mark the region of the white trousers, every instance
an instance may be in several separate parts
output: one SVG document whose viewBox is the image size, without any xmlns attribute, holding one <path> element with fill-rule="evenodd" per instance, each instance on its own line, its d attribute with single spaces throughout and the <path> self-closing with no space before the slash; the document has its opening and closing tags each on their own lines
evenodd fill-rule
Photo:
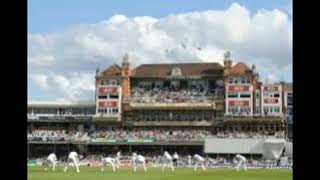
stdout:
<svg viewBox="0 0 320 180">
<path fill-rule="evenodd" d="M 68 166 L 75 166 L 76 167 L 76 171 L 79 173 L 80 172 L 79 168 L 79 164 L 77 160 L 76 159 L 68 158 L 66 166 L 64 169 L 64 172 L 66 172 L 68 168 Z"/>
<path fill-rule="evenodd" d="M 242 167 L 246 170 L 247 170 L 247 166 L 245 161 L 239 161 L 236 167 L 236 168 L 238 172 L 241 167 Z"/>
<path fill-rule="evenodd" d="M 200 166 L 201 166 L 204 171 L 206 171 L 206 169 L 204 165 L 204 162 L 200 161 L 199 161 L 195 163 L 194 171 L 197 171 L 197 167 Z"/>
<path fill-rule="evenodd" d="M 102 171 L 104 171 L 104 167 L 106 164 L 110 164 L 114 173 L 116 171 L 115 164 L 112 162 L 107 162 L 106 161 L 102 162 L 101 172 Z"/>
<path fill-rule="evenodd" d="M 141 163 L 143 167 L 145 172 L 147 172 L 147 169 L 145 161 L 141 162 L 139 163 Z M 133 171 L 136 172 L 137 164 L 136 162 L 132 162 Z"/>
<path fill-rule="evenodd" d="M 171 170 L 174 171 L 173 161 L 171 160 L 165 160 L 162 166 L 162 170 L 163 172 L 166 166 L 171 167 Z"/>
<path fill-rule="evenodd" d="M 45 170 L 47 170 L 47 167 L 51 165 L 52 167 L 52 171 L 55 171 L 56 163 L 57 162 L 53 160 L 49 160 L 47 159 L 45 163 Z"/>
</svg>

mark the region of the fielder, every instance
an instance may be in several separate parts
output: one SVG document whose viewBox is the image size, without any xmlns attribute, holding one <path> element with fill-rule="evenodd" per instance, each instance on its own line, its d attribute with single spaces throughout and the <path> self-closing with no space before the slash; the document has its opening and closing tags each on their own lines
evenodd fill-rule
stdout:
<svg viewBox="0 0 320 180">
<path fill-rule="evenodd" d="M 239 154 L 238 153 L 235 157 L 236 161 L 238 162 L 236 166 L 237 171 L 239 171 L 240 167 L 244 167 L 244 168 L 247 172 L 246 158 L 243 156 Z"/>
<path fill-rule="evenodd" d="M 172 168 L 171 169 L 173 172 L 174 170 L 173 163 L 171 155 L 166 151 L 165 150 L 163 157 L 163 163 L 162 170 L 163 172 L 165 168 L 167 165 Z"/>
<path fill-rule="evenodd" d="M 134 153 L 132 155 L 132 163 L 133 171 L 136 172 L 137 164 L 140 163 L 141 163 L 143 167 L 145 172 L 147 172 L 146 162 L 145 157 L 141 155 L 136 155 L 138 154 Z"/>
<path fill-rule="evenodd" d="M 116 168 L 119 169 L 121 164 L 120 157 L 121 159 L 121 153 L 119 150 L 119 153 L 118 151 L 115 159 L 116 161 Z"/>
<path fill-rule="evenodd" d="M 197 154 L 196 155 L 195 153 L 194 158 L 196 161 L 194 169 L 194 171 L 198 171 L 197 170 L 198 165 L 202 165 L 201 166 L 204 171 L 206 171 L 206 169 L 204 165 L 204 160 L 205 162 L 204 158 Z"/>
<path fill-rule="evenodd" d="M 105 157 L 107 158 L 102 158 L 101 163 L 101 171 L 104 171 L 104 167 L 106 164 L 110 164 L 114 173 L 116 170 L 116 166 L 115 164 L 117 160 L 115 158 L 109 157 Z"/>
<path fill-rule="evenodd" d="M 56 155 L 53 153 L 51 153 L 44 162 L 45 170 L 46 172 L 48 169 L 47 170 L 48 166 L 52 165 L 52 171 L 55 171 L 55 169 L 57 161 Z"/>
<path fill-rule="evenodd" d="M 192 156 L 190 155 L 188 155 L 188 166 L 191 167 L 192 167 Z"/>
<path fill-rule="evenodd" d="M 70 152 L 68 157 L 66 167 L 64 168 L 64 172 L 66 172 L 68 168 L 69 165 L 77 167 L 76 168 L 76 172 L 78 173 L 80 172 L 79 167 L 79 157 L 77 153 L 73 151 L 71 152 Z"/>
<path fill-rule="evenodd" d="M 176 151 L 173 156 L 173 161 L 175 166 L 177 167 L 178 165 L 178 161 L 179 157 Z"/>
</svg>

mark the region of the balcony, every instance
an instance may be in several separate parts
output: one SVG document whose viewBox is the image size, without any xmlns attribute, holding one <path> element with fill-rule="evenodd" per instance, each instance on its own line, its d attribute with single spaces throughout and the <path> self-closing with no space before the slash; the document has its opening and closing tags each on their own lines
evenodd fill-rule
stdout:
<svg viewBox="0 0 320 180">
<path fill-rule="evenodd" d="M 27 114 L 28 122 L 90 122 L 93 115 L 81 114 L 70 114 L 66 115 L 54 114 Z"/>
<path fill-rule="evenodd" d="M 198 127 L 205 126 L 212 126 L 213 124 L 213 122 L 211 121 L 128 121 L 123 123 L 125 123 L 125 125 L 132 126 L 167 126 L 200 126 Z"/>
<path fill-rule="evenodd" d="M 93 116 L 92 119 L 93 122 L 119 122 L 121 121 L 121 117 L 120 114 L 97 114 Z"/>
<path fill-rule="evenodd" d="M 215 102 L 224 100 L 223 94 L 221 89 L 210 90 L 207 88 L 198 88 L 194 87 L 184 88 L 176 88 L 160 87 L 158 88 L 133 88 L 131 93 L 131 97 L 125 100 L 127 101 L 131 109 L 169 109 L 167 108 L 174 109 L 188 109 L 188 108 L 192 109 L 196 108 L 197 109 L 215 109 L 216 107 Z"/>
<path fill-rule="evenodd" d="M 284 118 L 280 116 L 257 116 L 253 115 L 255 116 L 234 115 L 225 115 L 224 118 L 224 122 L 283 122 L 284 120 Z"/>
<path fill-rule="evenodd" d="M 130 102 L 129 105 L 129 109 L 136 110 L 141 109 L 146 110 L 159 109 L 157 110 L 173 109 L 177 110 L 182 109 L 180 110 L 191 109 L 197 109 L 212 110 L 216 108 L 215 103 L 216 102 L 202 102 L 198 103 L 192 102 L 174 103 L 164 103 L 150 102 L 140 103 L 134 102 Z"/>
</svg>

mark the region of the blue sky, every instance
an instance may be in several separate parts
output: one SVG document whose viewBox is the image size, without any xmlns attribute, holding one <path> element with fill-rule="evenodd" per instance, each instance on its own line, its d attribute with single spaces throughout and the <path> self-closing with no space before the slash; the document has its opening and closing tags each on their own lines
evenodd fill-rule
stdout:
<svg viewBox="0 0 320 180">
<path fill-rule="evenodd" d="M 130 17 L 137 16 L 150 16 L 158 18 L 171 14 L 188 12 L 192 11 L 215 10 L 223 9 L 231 5 L 231 3 L 236 2 L 250 9 L 253 13 L 262 8 L 265 9 L 274 9 L 276 8 L 281 9 L 285 8 L 288 3 L 288 0 L 269 0 L 265 1 L 257 0 L 198 0 L 75 0 L 28 0 L 28 32 L 35 33 L 40 33 L 54 31 L 72 24 L 93 23 L 100 21 L 116 14 L 124 14 Z"/>
<path fill-rule="evenodd" d="M 98 57 L 102 56 L 102 58 L 93 59 L 83 57 L 83 52 L 94 46 L 87 47 L 83 44 L 76 44 L 73 39 L 64 34 L 66 34 L 68 28 L 82 36 L 86 36 L 91 33 L 100 39 L 101 35 L 88 29 L 88 25 L 93 24 L 95 25 L 107 20 L 116 15 L 125 15 L 126 22 L 132 21 L 132 17 L 150 16 L 154 19 L 144 19 L 141 21 L 149 23 L 160 18 L 164 18 L 165 22 L 169 22 L 170 18 L 165 18 L 169 15 L 183 14 L 193 12 L 204 12 L 208 10 L 221 11 L 228 13 L 235 12 L 245 16 L 247 10 L 251 16 L 256 14 L 258 10 L 264 9 L 273 13 L 272 17 L 267 13 L 263 14 L 266 18 L 261 20 L 265 24 L 278 18 L 284 23 L 291 22 L 291 16 L 289 15 L 288 20 L 284 20 L 281 14 L 272 11 L 276 9 L 288 14 L 288 6 L 291 1 L 285 0 L 271 0 L 267 1 L 253 0 L 173 0 L 116 0 L 112 1 L 104 0 L 28 0 L 28 46 L 32 47 L 28 50 L 28 69 L 28 100 L 52 100 L 63 99 L 65 100 L 81 98 L 89 95 L 92 100 L 92 86 L 82 89 L 81 83 L 90 83 L 94 75 L 89 74 L 95 72 L 95 67 L 98 66 L 102 68 L 107 66 L 121 57 L 120 52 L 116 52 L 111 56 L 99 54 L 99 47 L 96 47 L 92 56 L 96 57 L 98 51 Z M 236 53 L 242 50 L 235 48 L 233 51 L 236 56 L 243 59 L 252 59 L 249 63 L 256 63 L 262 54 L 275 53 L 269 57 L 262 57 L 261 65 L 257 64 L 258 72 L 261 68 L 260 74 L 265 77 L 276 77 L 280 80 L 292 80 L 292 69 L 285 64 L 290 64 L 290 60 L 282 61 L 281 58 L 288 59 L 288 53 L 284 55 L 273 49 L 276 44 L 269 43 L 271 50 L 264 52 L 257 51 L 257 53 L 254 52 Z M 222 46 L 218 43 L 205 41 L 203 44 L 211 47 L 209 54 L 213 57 L 217 54 L 223 54 L 220 51 L 233 46 Z M 142 51 L 132 55 L 135 59 L 152 58 L 155 56 L 150 53 L 147 47 L 141 47 Z M 163 23 L 157 26 L 159 30 L 170 34 L 170 24 Z M 79 90 L 73 88 L 77 73 L 83 74 L 89 73 L 83 76 L 84 81 L 75 85 Z M 274 70 L 274 67 L 265 68 L 264 63 L 278 64 L 284 69 Z M 176 57 L 182 59 L 188 56 L 182 53 L 170 44 L 169 47 L 173 49 L 177 53 Z M 77 30 L 72 26 L 81 24 L 84 25 L 84 31 Z M 189 40 L 199 43 L 202 37 L 193 37 Z M 146 36 L 137 37 L 134 33 L 130 39 L 137 39 L 137 42 Z M 65 56 L 64 51 L 75 53 L 74 57 Z M 179 38 L 175 39 L 174 35 L 168 38 L 171 40 L 180 41 Z M 283 33 L 275 36 L 274 39 L 281 39 Z M 203 55 L 195 55 L 191 54 L 190 57 L 207 57 Z M 118 17 L 111 20 L 116 22 L 124 18 Z M 234 6 L 231 8 L 233 3 L 236 3 L 242 7 Z M 271 35 L 276 33 L 270 31 L 265 33 Z M 180 29 L 177 25 L 177 31 L 184 31 L 184 29 Z M 122 30 L 118 27 L 117 31 L 119 34 Z M 59 36 L 60 40 L 51 40 Z M 74 69 L 68 69 L 68 67 L 74 65 Z M 79 97 L 70 95 L 79 93 Z M 97 41 L 92 44 L 95 45 L 101 42 Z M 139 64 L 147 61 L 139 60 Z M 283 32 L 283 26 L 278 30 Z M 101 44 L 108 50 L 108 46 Z M 229 7 L 234 10 L 228 11 Z M 261 47 L 268 43 L 261 44 Z M 252 18 L 252 23 L 256 22 Z M 79 52 L 75 52 L 78 47 Z M 136 53 L 140 49 L 135 49 Z M 63 65 L 66 61 L 68 65 Z M 185 19 L 186 22 L 191 19 Z M 120 36 L 117 33 L 115 37 Z M 258 35 L 258 38 L 264 36 Z M 217 44 L 221 47 L 215 47 Z M 107 38 L 102 35 L 103 39 Z M 158 34 L 154 37 L 158 38 Z"/>
</svg>

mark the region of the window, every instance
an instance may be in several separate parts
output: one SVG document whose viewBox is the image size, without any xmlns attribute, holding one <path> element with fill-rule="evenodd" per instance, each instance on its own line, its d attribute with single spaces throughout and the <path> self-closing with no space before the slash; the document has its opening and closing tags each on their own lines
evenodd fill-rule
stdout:
<svg viewBox="0 0 320 180">
<path fill-rule="evenodd" d="M 244 107 L 240 107 L 240 112 L 243 114 L 250 114 L 250 110 L 251 111 L 250 107 L 246 106 Z"/>
<path fill-rule="evenodd" d="M 270 111 L 268 112 L 273 113 L 273 109 L 274 108 L 270 107 Z"/>
<path fill-rule="evenodd" d="M 223 114 L 221 113 L 216 113 L 216 117 L 219 118 L 223 117 Z"/>
<path fill-rule="evenodd" d="M 274 107 L 274 111 L 275 113 L 279 113 L 280 112 L 280 108 L 278 107 Z"/>
<path fill-rule="evenodd" d="M 243 84 L 245 84 L 245 79 L 242 79 L 241 82 Z"/>
<path fill-rule="evenodd" d="M 105 95 L 103 96 L 98 96 L 99 99 L 107 99 L 107 96 Z"/>
<path fill-rule="evenodd" d="M 250 98 L 252 96 L 249 94 L 240 94 L 240 98 Z"/>
<path fill-rule="evenodd" d="M 288 93 L 287 96 L 287 105 L 293 105 L 293 97 L 292 93 Z"/>
<path fill-rule="evenodd" d="M 234 80 L 234 83 L 237 84 L 238 82 L 238 80 Z"/>
<path fill-rule="evenodd" d="M 99 108 L 98 111 L 98 113 L 107 114 L 108 112 L 108 108 Z"/>
<path fill-rule="evenodd" d="M 250 84 L 251 82 L 251 80 L 247 80 L 247 83 Z"/>
<path fill-rule="evenodd" d="M 288 109 L 288 113 L 291 117 L 293 114 L 293 113 L 292 109 Z"/>
<path fill-rule="evenodd" d="M 113 115 L 114 114 L 118 113 L 118 109 L 117 108 L 113 108 L 112 111 Z"/>
<path fill-rule="evenodd" d="M 118 99 L 119 97 L 119 95 L 117 94 L 110 95 L 112 94 L 109 95 L 110 99 Z"/>
<path fill-rule="evenodd" d="M 228 92 L 228 98 L 238 98 L 238 93 L 234 92 Z"/>
<path fill-rule="evenodd" d="M 232 84 L 233 82 L 233 80 L 231 78 L 229 81 L 229 84 Z"/>
<path fill-rule="evenodd" d="M 107 109 L 99 109 L 98 112 L 103 114 L 107 113 Z"/>
<path fill-rule="evenodd" d="M 279 98 L 279 94 L 277 93 L 273 95 L 275 96 L 273 97 Z"/>
<path fill-rule="evenodd" d="M 238 113 L 238 106 L 230 106 L 232 107 L 228 107 L 228 112 L 234 114 Z"/>
</svg>

